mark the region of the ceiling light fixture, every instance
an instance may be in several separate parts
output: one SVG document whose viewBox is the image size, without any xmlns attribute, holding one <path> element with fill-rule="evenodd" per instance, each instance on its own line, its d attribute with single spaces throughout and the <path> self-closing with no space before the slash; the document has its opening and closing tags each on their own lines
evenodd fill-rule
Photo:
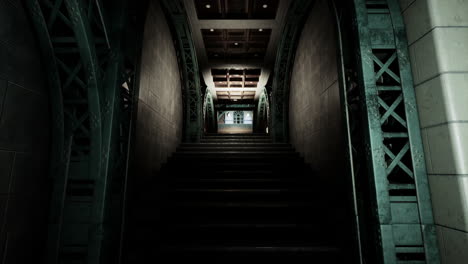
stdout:
<svg viewBox="0 0 468 264">
<path fill-rule="evenodd" d="M 266 9 L 268 6 L 267 4 L 264 4 L 262 7 Z"/>
<path fill-rule="evenodd" d="M 205 7 L 208 9 L 210 9 L 211 8 L 211 5 L 210 4 L 207 4 Z M 265 6 L 265 5 L 264 5 Z M 265 7 L 264 8 L 265 8 Z"/>
<path fill-rule="evenodd" d="M 260 32 L 262 32 L 264 30 L 261 28 L 257 30 Z"/>
<path fill-rule="evenodd" d="M 210 29 L 210 32 L 214 32 L 214 29 Z"/>
</svg>

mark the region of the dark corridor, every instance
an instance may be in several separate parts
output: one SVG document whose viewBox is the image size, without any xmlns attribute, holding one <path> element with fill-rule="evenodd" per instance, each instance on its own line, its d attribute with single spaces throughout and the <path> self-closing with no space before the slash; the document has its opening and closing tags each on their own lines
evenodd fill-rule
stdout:
<svg viewBox="0 0 468 264">
<path fill-rule="evenodd" d="M 91 0 L 0 0 L 0 264 L 95 264 L 172 263 L 196 262 L 211 263 L 275 263 L 438 264 L 439 258 L 421 135 L 402 12 L 398 0 Z"/>
</svg>

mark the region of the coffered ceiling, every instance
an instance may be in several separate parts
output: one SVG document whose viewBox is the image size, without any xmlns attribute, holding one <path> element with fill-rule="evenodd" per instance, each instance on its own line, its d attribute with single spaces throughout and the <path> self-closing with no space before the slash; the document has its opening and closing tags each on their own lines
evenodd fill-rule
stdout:
<svg viewBox="0 0 468 264">
<path fill-rule="evenodd" d="M 269 43 L 271 33 L 271 29 L 202 29 L 202 34 L 206 52 L 209 60 L 217 59 L 229 62 L 233 60 L 247 59 L 251 58 L 256 59 L 263 60 Z"/>
<path fill-rule="evenodd" d="M 291 0 L 184 0 L 191 27 L 198 59 L 203 78 L 215 101 L 243 103 L 257 99 L 267 82 L 274 64 L 278 40 L 282 30 L 287 9 Z"/>
<path fill-rule="evenodd" d="M 213 82 L 214 82 L 216 88 L 256 88 L 258 84 L 261 73 L 261 69 L 212 69 Z"/>
<path fill-rule="evenodd" d="M 216 92 L 218 99 L 218 103 L 223 103 L 227 100 L 235 103 L 239 102 L 246 103 L 250 103 L 254 101 L 255 91 L 218 91 Z"/>
<path fill-rule="evenodd" d="M 269 19 L 273 20 L 276 16 L 279 0 L 196 0 L 194 1 L 198 17 L 198 19 Z"/>
</svg>

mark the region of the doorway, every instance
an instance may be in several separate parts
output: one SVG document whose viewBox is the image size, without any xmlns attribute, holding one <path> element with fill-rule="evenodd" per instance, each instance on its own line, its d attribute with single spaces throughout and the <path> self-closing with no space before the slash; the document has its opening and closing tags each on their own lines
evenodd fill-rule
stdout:
<svg viewBox="0 0 468 264">
<path fill-rule="evenodd" d="M 253 132 L 253 111 L 239 110 L 241 111 L 224 111 L 218 112 L 218 133 L 223 134 L 248 134 Z"/>
</svg>

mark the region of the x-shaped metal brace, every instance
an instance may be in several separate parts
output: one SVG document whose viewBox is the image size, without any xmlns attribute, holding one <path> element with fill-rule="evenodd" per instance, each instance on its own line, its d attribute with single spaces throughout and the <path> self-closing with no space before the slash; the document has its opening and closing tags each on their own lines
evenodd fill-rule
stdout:
<svg viewBox="0 0 468 264">
<path fill-rule="evenodd" d="M 401 160 L 404 156 L 410 149 L 410 146 L 408 141 L 405 145 L 396 156 L 392 153 L 390 149 L 388 149 L 385 145 L 384 150 L 385 152 L 392 160 L 391 164 L 387 167 L 386 174 L 388 175 L 398 166 L 404 171 L 412 178 L 414 178 L 414 174 L 413 173 L 405 164 L 401 162 Z"/>
<path fill-rule="evenodd" d="M 381 117 L 380 123 L 382 124 L 386 122 L 389 117 L 392 116 L 404 127 L 407 128 L 407 124 L 405 120 L 399 115 L 395 112 L 395 110 L 402 101 L 403 103 L 403 96 L 401 93 L 396 100 L 395 100 L 391 106 L 388 106 L 385 101 L 383 101 L 379 96 L 378 100 L 380 105 L 386 110 L 385 114 Z"/>
<path fill-rule="evenodd" d="M 401 83 L 401 81 L 400 77 L 396 74 L 389 68 L 391 64 L 395 61 L 397 57 L 397 53 L 395 51 L 392 56 L 384 63 L 380 60 L 377 56 L 373 55 L 373 59 L 375 63 L 376 62 L 379 67 L 381 67 L 379 71 L 376 73 L 375 78 L 377 80 L 385 73 L 386 73 L 399 83 Z"/>
</svg>

